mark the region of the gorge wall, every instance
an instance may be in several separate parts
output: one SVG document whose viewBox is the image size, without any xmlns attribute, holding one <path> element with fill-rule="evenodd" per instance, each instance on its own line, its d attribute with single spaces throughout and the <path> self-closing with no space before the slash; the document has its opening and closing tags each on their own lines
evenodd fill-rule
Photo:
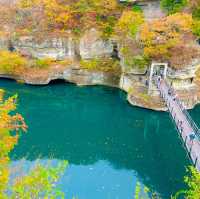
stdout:
<svg viewBox="0 0 200 199">
<path fill-rule="evenodd" d="M 135 69 L 126 71 L 122 55 L 118 53 L 122 70 L 120 74 L 95 70 L 84 69 L 80 67 L 80 60 L 89 60 L 95 58 L 111 58 L 113 54 L 114 48 L 118 47 L 117 51 L 120 52 L 120 48 L 116 40 L 113 39 L 106 41 L 101 38 L 97 30 L 92 29 L 86 33 L 78 40 L 71 37 L 65 38 L 48 38 L 40 43 L 36 42 L 34 38 L 30 37 L 21 37 L 12 41 L 12 45 L 15 50 L 26 56 L 33 58 L 50 58 L 58 60 L 63 60 L 68 59 L 72 61 L 66 65 L 55 65 L 47 69 L 36 70 L 29 68 L 31 69 L 22 74 L 18 75 L 5 74 L 1 73 L 1 77 L 13 78 L 19 81 L 22 81 L 28 84 L 37 85 L 45 85 L 56 79 L 61 79 L 80 85 L 105 85 L 118 87 L 128 93 L 128 101 L 133 105 L 156 110 L 167 110 L 156 88 L 149 96 L 147 82 L 149 79 L 149 66 L 142 70 L 143 71 Z M 179 70 L 175 70 L 169 67 L 167 73 L 167 81 L 172 84 L 181 99 L 187 108 L 193 108 L 200 101 L 199 82 L 196 76 L 197 72 L 200 67 L 200 60 L 195 59 L 192 63 L 184 67 L 184 69 Z M 9 42 L 5 39 L 1 38 L 0 47 L 2 49 L 9 49 Z"/>
</svg>

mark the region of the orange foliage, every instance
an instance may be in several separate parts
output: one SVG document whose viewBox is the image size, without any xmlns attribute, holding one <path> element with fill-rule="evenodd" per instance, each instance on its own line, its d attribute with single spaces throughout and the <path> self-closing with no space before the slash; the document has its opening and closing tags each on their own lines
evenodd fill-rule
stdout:
<svg viewBox="0 0 200 199">
<path fill-rule="evenodd" d="M 191 60 L 196 58 L 199 57 L 200 54 L 199 49 L 191 45 L 187 45 L 181 44 L 174 47 L 170 50 L 171 56 L 169 59 L 169 65 L 175 69 L 185 68 L 183 67 L 186 66 L 191 63 Z"/>
<path fill-rule="evenodd" d="M 144 48 L 144 54 L 149 57 L 155 59 L 163 58 L 165 59 L 170 57 L 170 49 L 181 43 L 182 38 L 185 33 L 190 33 L 191 31 L 193 21 L 191 15 L 182 13 L 176 13 L 178 14 L 171 15 L 165 18 L 159 20 L 155 20 L 151 22 L 147 23 L 146 23 L 141 27 L 140 38 L 142 44 Z"/>
<path fill-rule="evenodd" d="M 29 34 L 38 32 L 42 33 L 47 32 L 52 32 L 57 31 L 64 32 L 67 30 L 71 30 L 77 33 L 89 26 L 91 27 L 98 26 L 102 27 L 102 25 L 107 27 L 107 23 L 111 23 L 109 17 L 114 18 L 116 14 L 118 9 L 118 5 L 117 0 L 74 0 L 76 1 L 70 0 L 19 0 L 18 9 L 18 13 L 16 17 L 20 23 L 16 24 L 16 29 L 18 33 L 21 32 L 24 34 Z M 19 14 L 24 13 L 26 14 Z"/>
<path fill-rule="evenodd" d="M 0 193 L 2 198 L 5 189 L 8 182 L 9 174 L 8 165 L 9 161 L 9 157 L 8 155 L 10 151 L 14 148 L 18 141 L 20 130 L 25 131 L 26 131 L 27 127 L 22 116 L 20 114 L 16 114 L 12 115 L 10 113 L 16 109 L 16 100 L 17 98 L 18 97 L 14 96 L 3 102 L 0 103 L 0 147 L 1 145 L 0 154 Z M 15 134 L 11 134 L 11 132 L 15 132 Z"/>
</svg>

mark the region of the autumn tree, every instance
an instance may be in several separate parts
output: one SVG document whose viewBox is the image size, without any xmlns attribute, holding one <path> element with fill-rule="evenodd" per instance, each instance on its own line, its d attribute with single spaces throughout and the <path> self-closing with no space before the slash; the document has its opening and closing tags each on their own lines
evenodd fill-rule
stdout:
<svg viewBox="0 0 200 199">
<path fill-rule="evenodd" d="M 143 53 L 140 45 L 137 40 L 137 36 L 143 23 L 144 23 L 144 16 L 142 12 L 138 7 L 134 7 L 133 9 L 125 10 L 122 14 L 116 25 L 115 30 L 116 35 L 119 37 L 119 42 L 121 47 L 120 50 L 120 54 L 122 54 L 124 59 L 123 61 L 125 66 L 127 66 L 125 70 L 129 70 L 133 68 L 141 69 L 143 70 L 148 64 L 148 60 L 147 58 L 143 56 Z"/>
<path fill-rule="evenodd" d="M 144 48 L 144 55 L 145 55 L 153 59 L 166 59 L 170 57 L 171 55 L 171 49 L 178 45 L 182 43 L 184 34 L 186 34 L 191 33 L 192 23 L 193 23 L 192 16 L 188 14 L 180 13 L 178 13 L 161 19 L 152 21 L 153 22 L 147 22 L 142 25 L 140 33 L 140 41 Z"/>
<path fill-rule="evenodd" d="M 36 164 L 36 166 L 30 170 L 30 172 L 22 176 L 18 176 L 14 179 L 10 179 L 10 172 L 11 168 L 9 166 L 10 161 L 9 154 L 17 144 L 20 136 L 22 132 L 26 132 L 27 128 L 24 120 L 22 116 L 18 113 L 14 114 L 17 106 L 17 95 L 11 97 L 6 100 L 3 99 L 4 91 L 0 89 L 0 152 L 0 199 L 14 199 L 18 198 L 22 199 L 33 198 L 31 199 L 46 198 L 50 198 L 54 199 L 61 198 L 65 199 L 64 193 L 59 189 L 55 185 L 64 171 L 68 163 L 65 161 L 53 167 L 49 166 L 45 166 L 40 164 Z"/>
<path fill-rule="evenodd" d="M 135 38 L 137 31 L 138 33 L 139 28 L 144 22 L 144 17 L 142 12 L 137 12 L 130 10 L 122 12 L 122 15 L 118 21 L 116 27 L 116 31 L 117 33 L 122 35 L 123 36 L 132 36 L 130 37 Z"/>
<path fill-rule="evenodd" d="M 42 30 L 46 32 L 59 32 L 61 33 L 69 30 L 77 34 L 81 32 L 80 30 L 84 31 L 87 28 L 94 27 L 99 28 L 104 32 L 106 36 L 110 36 L 113 31 L 113 27 L 118 14 L 120 10 L 117 0 L 87 0 L 89 1 L 81 0 L 75 0 L 77 1 L 67 0 L 60 1 L 58 0 L 19 0 L 18 7 L 19 12 L 17 13 L 18 25 L 17 27 L 22 30 L 26 33 L 34 33 Z"/>
<path fill-rule="evenodd" d="M 3 199 L 5 195 L 5 191 L 8 185 L 9 175 L 8 162 L 9 164 L 9 154 L 10 152 L 18 142 L 19 135 L 21 131 L 26 131 L 27 127 L 22 116 L 19 114 L 9 114 L 14 111 L 15 111 L 16 107 L 16 103 L 17 96 L 10 97 L 9 99 L 3 102 L 3 92 L 2 89 L 0 95 L 1 100 L 0 105 L 0 147 L 1 145 L 0 154 L 0 193 Z M 10 133 L 14 131 L 14 134 Z"/>
</svg>

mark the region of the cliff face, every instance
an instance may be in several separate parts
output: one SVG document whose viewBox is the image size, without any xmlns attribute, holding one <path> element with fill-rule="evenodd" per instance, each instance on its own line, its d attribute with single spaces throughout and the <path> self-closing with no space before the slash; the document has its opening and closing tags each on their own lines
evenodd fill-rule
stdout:
<svg viewBox="0 0 200 199">
<path fill-rule="evenodd" d="M 31 37 L 21 37 L 12 41 L 12 46 L 13 44 L 14 49 L 20 52 L 25 55 L 35 58 L 50 58 L 58 60 L 63 60 L 67 58 L 74 59 L 75 56 L 80 57 L 83 59 L 89 59 L 101 57 L 110 57 L 113 51 L 113 45 L 111 41 L 105 41 L 100 38 L 100 34 L 96 29 L 92 29 L 86 32 L 79 40 L 73 38 L 69 36 L 68 38 L 64 37 L 52 37 L 48 38 L 41 42 L 36 42 L 35 38 Z M 0 40 L 0 45 L 1 49 L 6 48 L 7 41 Z"/>
<path fill-rule="evenodd" d="M 58 60 L 62 60 L 68 58 L 73 58 L 75 55 L 75 44 L 72 39 L 73 38 L 61 38 L 63 37 L 57 38 L 49 38 L 41 42 L 40 43 L 35 41 L 33 37 L 20 37 L 20 38 L 13 40 L 12 44 L 15 50 L 19 51 L 22 54 L 35 58 L 50 58 Z"/>
<path fill-rule="evenodd" d="M 90 29 L 92 30 L 87 31 L 80 40 L 80 44 L 79 48 L 80 52 L 80 55 L 82 59 L 89 59 L 101 57 L 109 57 L 112 55 L 113 49 L 113 45 L 111 41 L 109 40 L 105 41 L 99 36 L 101 36 L 99 32 L 95 29 Z"/>
<path fill-rule="evenodd" d="M 120 58 L 122 69 L 126 67 L 123 55 L 118 53 L 120 44 L 116 49 L 116 39 L 107 40 L 103 40 L 97 30 L 92 29 L 87 32 L 78 40 L 71 37 L 64 38 L 60 37 L 48 37 L 43 41 L 39 43 L 33 37 L 19 37 L 21 38 L 11 40 L 11 43 L 2 37 L 0 40 L 0 49 L 7 49 L 11 46 L 25 56 L 32 58 L 50 58 L 58 60 L 63 60 L 67 59 L 71 60 L 70 64 L 64 65 L 55 65 L 45 69 L 36 69 L 30 68 L 22 74 L 15 76 L 1 73 L 1 77 L 5 77 L 14 78 L 18 80 L 23 81 L 28 84 L 40 85 L 47 84 L 52 80 L 61 79 L 80 85 L 106 85 L 118 87 L 122 89 L 128 93 L 128 99 L 131 104 L 155 110 L 167 110 L 155 87 L 155 91 L 148 95 L 148 89 L 147 82 L 149 79 L 149 67 L 142 69 L 123 70 L 122 74 L 117 74 L 110 72 L 84 69 L 80 67 L 80 60 L 90 60 L 96 58 L 106 58 L 108 59 L 115 54 L 116 57 Z M 193 108 L 200 100 L 199 84 L 197 80 L 197 72 L 200 67 L 200 60 L 194 59 L 191 64 L 189 64 L 180 70 L 175 70 L 168 67 L 167 77 L 167 81 L 174 86 L 182 101 L 184 101 L 187 108 Z"/>
</svg>

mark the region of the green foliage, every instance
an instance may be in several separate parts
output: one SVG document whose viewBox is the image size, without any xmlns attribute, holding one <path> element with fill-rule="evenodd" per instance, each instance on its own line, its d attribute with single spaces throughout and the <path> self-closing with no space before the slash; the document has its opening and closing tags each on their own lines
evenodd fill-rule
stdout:
<svg viewBox="0 0 200 199">
<path fill-rule="evenodd" d="M 61 190 L 56 187 L 56 184 L 61 176 L 64 172 L 68 163 L 66 161 L 64 162 L 59 164 L 55 167 L 44 166 L 39 164 L 36 164 L 35 168 L 32 169 L 29 174 L 28 174 L 24 176 L 20 176 L 15 180 L 10 189 L 11 197 L 9 198 L 13 199 L 18 198 L 22 199 L 33 198 L 31 199 L 46 198 L 56 199 L 59 198 L 63 199 L 65 198 L 64 193 L 60 191 Z"/>
<path fill-rule="evenodd" d="M 120 66 L 118 61 L 114 59 L 109 58 L 105 59 L 107 58 L 95 58 L 97 59 L 85 60 L 81 60 L 80 65 L 80 67 L 84 69 L 98 71 L 109 72 L 120 73 Z"/>
<path fill-rule="evenodd" d="M 2 72 L 10 74 L 14 73 L 20 70 L 26 66 L 27 64 L 27 63 L 26 59 L 21 56 L 17 53 L 6 51 L 0 51 L 0 72 Z"/>
<path fill-rule="evenodd" d="M 144 186 L 143 186 L 138 182 L 136 182 L 135 190 L 134 199 L 146 199 L 144 198 L 148 199 L 149 198 L 154 199 L 154 194 L 153 192 L 152 197 L 148 196 L 152 194 L 150 194 L 150 189 L 148 187 Z M 155 198 L 159 199 L 158 197 Z"/>
<path fill-rule="evenodd" d="M 143 69 L 148 66 L 149 62 L 149 59 L 147 57 L 138 55 L 137 56 L 131 57 L 126 59 L 125 61 L 126 65 L 127 65 L 131 68 Z"/>
<path fill-rule="evenodd" d="M 191 167 L 188 167 L 187 172 L 188 172 L 187 176 L 184 177 L 184 182 L 186 183 L 187 187 L 187 189 L 185 190 L 181 190 L 176 193 L 175 196 L 172 197 L 172 199 L 177 199 L 182 198 L 181 196 L 188 199 L 199 199 L 200 197 L 200 174 L 193 166 L 189 166 Z"/>
<path fill-rule="evenodd" d="M 188 189 L 185 194 L 185 197 L 188 199 L 193 199 L 200 198 L 200 173 L 193 167 L 189 167 L 187 171 L 188 171 L 188 177 L 187 175 L 184 179 L 184 182 L 187 184 L 188 188 Z"/>
<path fill-rule="evenodd" d="M 140 198 L 141 187 L 139 183 L 137 181 L 135 189 L 135 197 L 133 198 L 138 199 Z"/>
<path fill-rule="evenodd" d="M 45 58 L 43 59 L 36 59 L 33 64 L 34 67 L 37 67 L 41 69 L 46 68 L 47 68 L 55 61 L 53 59 L 49 58 Z"/>
<path fill-rule="evenodd" d="M 195 19 L 193 23 L 192 30 L 193 34 L 199 37 L 200 37 L 200 20 L 196 19 L 196 21 Z"/>
<path fill-rule="evenodd" d="M 200 37 L 200 9 L 199 5 L 195 7 L 192 9 L 192 16 L 194 20 L 193 19 L 193 24 L 192 28 L 193 34 L 199 37 Z"/>
<path fill-rule="evenodd" d="M 133 5 L 132 7 L 132 11 L 137 12 L 141 12 L 142 13 L 143 12 L 141 7 L 138 5 Z"/>
<path fill-rule="evenodd" d="M 200 19 L 200 7 L 197 7 L 193 9 L 192 14 L 193 18 L 196 19 Z"/>
<path fill-rule="evenodd" d="M 26 131 L 27 127 L 22 116 L 19 114 L 12 114 L 16 109 L 16 105 L 17 95 L 11 97 L 4 101 L 3 96 L 4 91 L 0 90 L 0 199 L 14 199 L 18 198 L 23 199 L 36 199 L 41 198 L 45 199 L 49 198 L 54 199 L 64 199 L 64 194 L 56 186 L 56 184 L 63 173 L 68 163 L 65 161 L 59 164 L 55 167 L 47 166 L 36 164 L 35 168 L 31 169 L 27 175 L 21 176 L 21 171 L 18 177 L 14 179 L 10 179 L 10 173 L 9 162 L 10 164 L 9 154 L 17 144 L 21 131 Z"/>
<path fill-rule="evenodd" d="M 102 32 L 102 35 L 103 39 L 107 39 L 111 37 L 113 35 L 114 31 L 115 24 L 117 23 L 117 19 L 113 16 L 108 16 L 105 22 L 103 23 L 101 23 L 101 28 L 100 28 Z"/>
<path fill-rule="evenodd" d="M 138 33 L 139 28 L 144 22 L 144 17 L 142 13 L 137 11 L 124 11 L 116 26 L 116 31 L 119 35 L 126 36 L 132 36 L 130 37 L 135 38 L 137 31 Z"/>
<path fill-rule="evenodd" d="M 175 13 L 180 11 L 187 5 L 188 1 L 186 0 L 161 0 L 161 7 L 165 10 L 166 10 L 168 14 L 170 14 Z"/>
</svg>

